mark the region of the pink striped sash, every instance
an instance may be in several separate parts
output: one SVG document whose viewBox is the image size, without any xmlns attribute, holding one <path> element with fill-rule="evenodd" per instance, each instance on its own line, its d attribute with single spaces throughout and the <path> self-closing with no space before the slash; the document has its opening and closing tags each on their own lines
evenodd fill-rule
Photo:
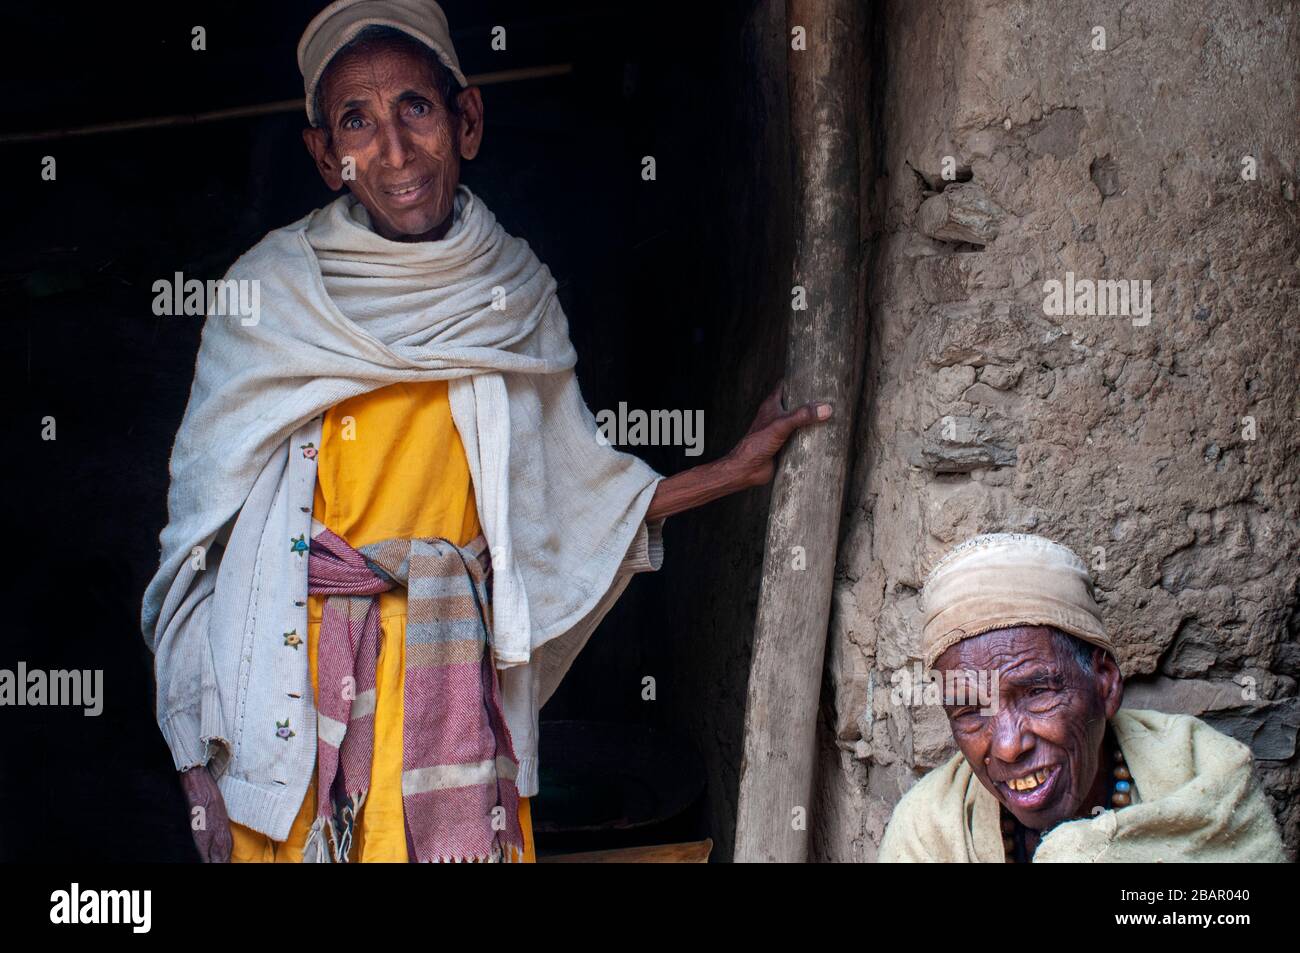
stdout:
<svg viewBox="0 0 1300 953">
<path fill-rule="evenodd" d="M 355 824 L 369 788 L 374 739 L 375 679 L 381 633 L 378 594 L 401 585 L 407 589 L 403 730 L 403 806 L 409 855 L 413 861 L 518 860 L 524 850 L 516 783 L 517 761 L 500 703 L 498 678 L 492 658 L 489 618 L 491 558 L 482 534 L 461 548 L 444 538 L 388 539 L 356 549 L 327 528 L 311 539 L 308 573 L 310 593 L 326 595 L 318 647 L 318 815 L 308 844 L 309 859 L 326 860 L 326 834 L 334 860 L 347 860 Z"/>
</svg>

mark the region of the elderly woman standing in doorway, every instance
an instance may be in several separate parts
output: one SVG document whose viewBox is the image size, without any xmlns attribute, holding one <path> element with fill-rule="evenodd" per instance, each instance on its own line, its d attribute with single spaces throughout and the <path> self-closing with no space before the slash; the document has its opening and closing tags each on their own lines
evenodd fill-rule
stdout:
<svg viewBox="0 0 1300 953">
<path fill-rule="evenodd" d="M 602 444 L 572 371 L 576 360 L 550 272 L 460 181 L 460 165 L 479 151 L 484 131 L 484 101 L 460 70 L 443 11 L 432 0 L 338 0 L 309 23 L 298 48 L 310 122 L 303 138 L 326 185 L 346 194 L 294 224 L 272 232 L 233 266 L 227 278 L 260 283 L 261 319 L 245 324 L 209 317 L 175 451 L 161 566 L 146 594 L 142 627 L 156 654 L 159 722 L 194 810 L 196 843 L 205 860 L 531 860 L 528 797 L 537 791 L 537 711 L 634 573 L 659 568 L 665 518 L 773 478 L 773 458 L 794 430 L 831 416 L 824 402 L 785 412 L 777 386 L 736 448 L 720 459 L 665 479 L 636 458 Z"/>
</svg>

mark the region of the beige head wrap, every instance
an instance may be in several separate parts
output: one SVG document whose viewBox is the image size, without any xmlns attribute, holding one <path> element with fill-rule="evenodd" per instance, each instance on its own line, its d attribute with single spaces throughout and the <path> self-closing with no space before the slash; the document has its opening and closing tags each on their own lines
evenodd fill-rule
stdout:
<svg viewBox="0 0 1300 953">
<path fill-rule="evenodd" d="M 307 116 L 310 122 L 315 122 L 315 89 L 329 62 L 341 48 L 369 26 L 388 26 L 407 34 L 429 47 L 463 87 L 469 85 L 460 68 L 458 58 L 451 40 L 447 19 L 439 4 L 430 0 L 337 0 L 323 10 L 309 23 L 298 44 L 297 61 L 304 80 Z"/>
<path fill-rule="evenodd" d="M 961 640 L 1001 628 L 1023 625 L 1052 626 L 1114 654 L 1114 646 L 1104 627 L 1086 565 L 1072 550 L 1041 536 L 1001 533 L 977 536 L 955 547 L 932 569 L 921 594 L 924 617 L 922 648 L 924 663 L 930 668 L 942 653 Z"/>
</svg>

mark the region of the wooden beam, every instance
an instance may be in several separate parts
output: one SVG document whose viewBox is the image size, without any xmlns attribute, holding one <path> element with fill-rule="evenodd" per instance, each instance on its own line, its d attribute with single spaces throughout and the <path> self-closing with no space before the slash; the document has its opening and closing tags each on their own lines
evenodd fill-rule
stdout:
<svg viewBox="0 0 1300 953">
<path fill-rule="evenodd" d="M 866 320 L 859 305 L 859 241 L 858 98 L 866 94 L 861 45 L 866 14 L 861 0 L 786 0 L 788 46 L 796 26 L 805 29 L 806 50 L 787 49 L 796 203 L 796 239 L 793 284 L 805 288 L 807 309 L 791 311 L 785 374 L 785 407 L 823 398 L 833 403 L 835 413 L 829 422 L 798 431 L 782 453 L 773 487 L 747 697 L 737 819 L 735 861 L 803 862 L 810 852 L 816 726 L 838 537 L 860 378 L 857 368 Z"/>
<path fill-rule="evenodd" d="M 297 111 L 305 113 L 304 96 L 290 99 L 190 114 L 180 114 L 110 122 L 80 127 L 28 132 L 0 134 L 0 145 L 22 142 L 46 141 L 100 134 L 182 126 Z M 572 72 L 572 64 L 562 64 L 506 70 L 470 75 L 466 77 L 470 86 L 482 86 L 562 75 Z"/>
</svg>

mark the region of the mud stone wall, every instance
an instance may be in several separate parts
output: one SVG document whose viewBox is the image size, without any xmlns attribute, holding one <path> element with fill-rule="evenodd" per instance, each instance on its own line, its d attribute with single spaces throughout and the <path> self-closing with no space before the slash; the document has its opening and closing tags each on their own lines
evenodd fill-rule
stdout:
<svg viewBox="0 0 1300 953">
<path fill-rule="evenodd" d="M 816 805 L 818 859 L 873 860 L 892 806 L 919 777 L 955 752 L 941 709 L 892 706 L 889 675 L 919 658 L 918 590 L 931 564 L 952 545 L 980 531 L 1033 531 L 1068 544 L 1089 562 L 1128 684 L 1126 705 L 1195 713 L 1253 747 L 1257 770 L 1293 854 L 1300 842 L 1298 545 L 1300 541 L 1300 211 L 1296 200 L 1300 129 L 1300 35 L 1294 3 L 1157 0 L 1129 4 L 1056 0 L 922 3 L 899 0 L 875 8 L 884 19 L 884 93 L 871 132 L 879 147 L 879 166 L 862 170 L 877 251 L 864 276 L 871 323 L 870 352 L 831 623 Z M 1116 284 L 1097 314 L 1053 314 L 1046 282 L 1119 281 L 1152 301 L 1149 313 L 1123 313 Z"/>
</svg>

